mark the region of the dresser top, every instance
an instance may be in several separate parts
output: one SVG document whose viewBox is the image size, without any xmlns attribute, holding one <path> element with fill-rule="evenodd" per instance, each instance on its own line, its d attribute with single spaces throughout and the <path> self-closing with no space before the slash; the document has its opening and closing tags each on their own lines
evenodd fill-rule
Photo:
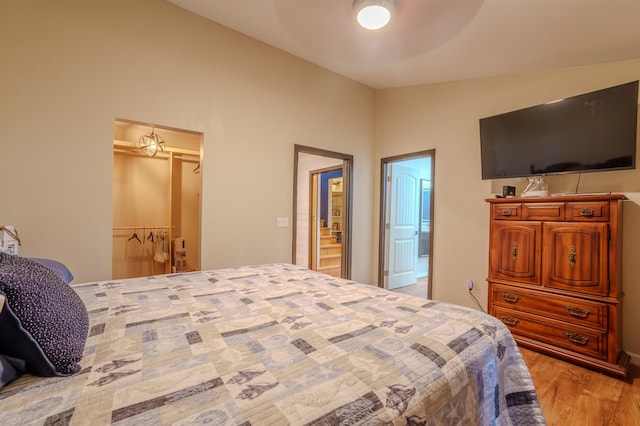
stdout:
<svg viewBox="0 0 640 426">
<path fill-rule="evenodd" d="M 581 202 L 600 201 L 623 200 L 627 198 L 623 194 L 601 193 L 586 193 L 584 194 L 558 195 L 554 195 L 542 197 L 516 197 L 494 198 L 488 198 L 484 200 L 490 203 L 533 203 L 548 202 Z"/>
</svg>

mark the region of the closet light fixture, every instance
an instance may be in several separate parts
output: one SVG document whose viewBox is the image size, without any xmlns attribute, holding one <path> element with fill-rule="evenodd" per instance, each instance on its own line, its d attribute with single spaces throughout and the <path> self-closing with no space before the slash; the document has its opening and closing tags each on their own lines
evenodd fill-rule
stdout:
<svg viewBox="0 0 640 426">
<path fill-rule="evenodd" d="M 163 138 L 155 132 L 153 127 L 151 133 L 141 136 L 139 140 L 138 144 L 140 151 L 149 156 L 154 157 L 158 152 L 163 154 L 165 146 L 165 142 Z"/>
<path fill-rule="evenodd" d="M 374 30 L 380 29 L 388 24 L 395 10 L 395 0 L 355 0 L 353 4 L 358 23 L 365 29 Z"/>
</svg>

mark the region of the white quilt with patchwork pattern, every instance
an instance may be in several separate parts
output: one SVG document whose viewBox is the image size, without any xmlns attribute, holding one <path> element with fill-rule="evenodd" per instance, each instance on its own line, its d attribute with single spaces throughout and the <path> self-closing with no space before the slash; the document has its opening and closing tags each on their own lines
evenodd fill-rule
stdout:
<svg viewBox="0 0 640 426">
<path fill-rule="evenodd" d="M 72 286 L 87 306 L 91 326 L 80 373 L 74 376 L 45 378 L 24 375 L 0 391 L 0 424 L 126 425 L 537 425 L 545 423 L 529 373 L 509 330 L 497 319 L 471 309 L 393 293 L 375 287 L 323 275 L 295 265 L 275 264 L 81 284 Z"/>
</svg>

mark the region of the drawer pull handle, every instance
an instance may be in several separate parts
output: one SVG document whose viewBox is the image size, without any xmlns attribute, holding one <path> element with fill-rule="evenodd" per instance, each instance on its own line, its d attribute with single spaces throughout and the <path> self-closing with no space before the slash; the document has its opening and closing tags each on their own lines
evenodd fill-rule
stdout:
<svg viewBox="0 0 640 426">
<path fill-rule="evenodd" d="M 581 208 L 579 212 L 581 216 L 586 217 L 593 217 L 595 213 L 594 209 L 590 208 Z"/>
<path fill-rule="evenodd" d="M 576 253 L 576 247 L 573 245 L 570 246 L 569 257 L 569 264 L 570 268 L 574 268 L 576 263 L 577 254 Z"/>
<path fill-rule="evenodd" d="M 517 259 L 518 251 L 518 242 L 516 241 L 514 241 L 512 245 L 511 253 L 512 257 L 514 260 Z"/>
<path fill-rule="evenodd" d="M 506 301 L 510 303 L 516 303 L 518 302 L 520 298 L 519 296 L 507 293 L 501 293 L 502 298 Z"/>
<path fill-rule="evenodd" d="M 516 318 L 509 316 L 501 316 L 501 320 L 506 324 L 511 326 L 515 326 L 519 324 L 520 320 Z"/>
<path fill-rule="evenodd" d="M 586 318 L 592 313 L 590 312 L 592 311 L 578 307 L 563 306 L 568 312 L 571 315 L 578 318 Z"/>
<path fill-rule="evenodd" d="M 502 211 L 502 215 L 505 216 L 511 216 L 512 214 L 511 209 L 503 209 Z"/>
<path fill-rule="evenodd" d="M 577 333 L 572 333 L 564 331 L 563 334 L 570 341 L 577 344 L 584 345 L 585 345 L 592 340 L 589 337 L 583 336 Z"/>
</svg>

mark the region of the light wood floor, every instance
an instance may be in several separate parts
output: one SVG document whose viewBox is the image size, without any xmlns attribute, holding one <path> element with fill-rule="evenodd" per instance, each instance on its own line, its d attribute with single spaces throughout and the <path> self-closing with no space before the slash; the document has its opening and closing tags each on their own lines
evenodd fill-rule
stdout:
<svg viewBox="0 0 640 426">
<path fill-rule="evenodd" d="M 624 381 L 547 356 L 521 347 L 522 355 L 531 373 L 541 406 L 549 426 L 640 426 L 640 368 L 632 366 L 632 380 Z"/>
<path fill-rule="evenodd" d="M 427 294 L 427 277 L 422 278 L 418 278 L 416 284 L 411 285 L 399 288 L 391 291 L 400 293 L 407 294 L 418 297 L 425 298 L 426 300 Z"/>
</svg>

